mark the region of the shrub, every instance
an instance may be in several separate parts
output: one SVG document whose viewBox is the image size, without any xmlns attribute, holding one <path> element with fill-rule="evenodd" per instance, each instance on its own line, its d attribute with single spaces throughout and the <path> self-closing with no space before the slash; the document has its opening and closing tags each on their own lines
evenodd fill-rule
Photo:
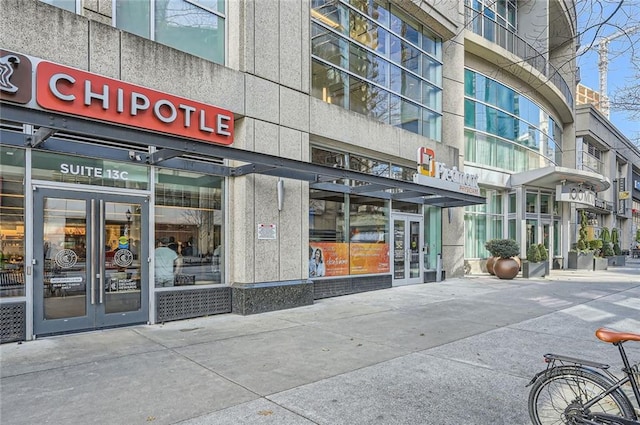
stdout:
<svg viewBox="0 0 640 425">
<path fill-rule="evenodd" d="M 600 239 L 605 243 L 611 242 L 611 236 L 608 228 L 607 227 L 603 227 L 601 230 L 600 235 Z"/>
<path fill-rule="evenodd" d="M 491 256 L 496 256 L 494 253 L 495 242 L 499 240 L 496 239 L 494 239 L 487 241 L 485 244 L 485 250 L 486 248 L 489 252 Z"/>
<path fill-rule="evenodd" d="M 598 239 L 594 240 L 590 240 L 588 243 L 591 250 L 598 250 L 603 247 L 603 241 Z"/>
<path fill-rule="evenodd" d="M 538 246 L 538 250 L 540 254 L 540 257 L 541 261 L 547 261 L 549 257 L 548 256 L 548 252 L 544 244 L 539 244 Z"/>
<path fill-rule="evenodd" d="M 617 228 L 613 228 L 611 232 L 611 240 L 613 244 L 613 250 L 615 255 L 621 255 L 621 249 L 619 243 L 619 232 Z"/>
<path fill-rule="evenodd" d="M 534 244 L 530 245 L 527 251 L 527 260 L 530 262 L 536 263 L 541 262 L 541 257 L 538 245 Z"/>
<path fill-rule="evenodd" d="M 611 243 L 607 242 L 603 244 L 602 255 L 605 257 L 615 256 L 615 253 L 612 247 Z"/>
<path fill-rule="evenodd" d="M 493 255 L 502 258 L 510 258 L 519 255 L 520 251 L 519 245 L 515 240 L 509 239 L 498 239 L 494 240 L 493 249 Z"/>
</svg>

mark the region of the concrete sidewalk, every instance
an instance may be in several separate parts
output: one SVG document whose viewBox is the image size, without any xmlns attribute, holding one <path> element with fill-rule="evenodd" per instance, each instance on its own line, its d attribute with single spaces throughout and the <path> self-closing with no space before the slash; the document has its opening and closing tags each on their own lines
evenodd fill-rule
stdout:
<svg viewBox="0 0 640 425">
<path fill-rule="evenodd" d="M 304 424 L 509 424 L 529 424 L 526 383 L 543 367 L 542 354 L 554 352 L 611 363 L 619 371 L 616 349 L 595 339 L 592 332 L 601 325 L 640 333 L 640 260 L 603 272 L 555 271 L 546 279 L 502 281 L 490 276 L 474 276 L 321 300 L 311 306 L 250 316 L 230 314 L 150 326 L 139 326 L 0 345 L 0 423 L 5 424 Z M 640 362 L 640 344 L 628 344 L 631 360 Z"/>
</svg>

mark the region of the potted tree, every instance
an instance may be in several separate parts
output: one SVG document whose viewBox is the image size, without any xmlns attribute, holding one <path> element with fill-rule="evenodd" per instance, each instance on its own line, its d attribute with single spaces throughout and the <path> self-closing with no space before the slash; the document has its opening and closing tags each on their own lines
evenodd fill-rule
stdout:
<svg viewBox="0 0 640 425">
<path fill-rule="evenodd" d="M 568 252 L 568 269 L 578 269 L 593 270 L 593 251 L 590 250 L 587 244 L 587 219 L 585 211 L 583 210 L 580 215 L 581 219 L 578 240 L 575 248 Z"/>
<path fill-rule="evenodd" d="M 613 266 L 624 266 L 626 263 L 626 257 L 622 254 L 621 249 L 619 243 L 619 231 L 617 228 L 613 228 L 611 232 L 611 241 L 613 245 L 613 251 L 614 255 L 611 258 L 609 264 Z"/>
<path fill-rule="evenodd" d="M 487 259 L 486 263 L 486 267 L 487 271 L 490 275 L 494 275 L 494 265 L 497 258 L 496 255 L 493 250 L 497 239 L 493 239 L 488 241 L 485 243 L 485 248 L 489 251 L 490 255 Z"/>
<path fill-rule="evenodd" d="M 540 255 L 541 260 L 545 265 L 545 276 L 549 275 L 549 268 L 550 270 L 549 261 L 549 253 L 545 245 L 544 244 L 540 244 L 539 243 L 538 248 Z"/>
<path fill-rule="evenodd" d="M 495 256 L 500 257 L 496 261 L 493 268 L 496 276 L 501 279 L 512 279 L 519 273 L 519 263 L 513 258 L 519 254 L 520 250 L 518 243 L 514 240 L 510 239 L 500 239 L 495 241 L 493 248 Z"/>
<path fill-rule="evenodd" d="M 614 253 L 613 248 L 611 242 L 611 235 L 607 227 L 603 227 L 600 233 L 600 237 L 603 245 L 601 251 L 601 256 L 607 259 L 607 265 L 613 265 L 614 261 Z"/>
<path fill-rule="evenodd" d="M 538 277 L 544 277 L 546 271 L 545 264 L 541 258 L 539 247 L 537 244 L 531 244 L 527 251 L 527 256 L 526 260 L 522 264 L 522 269 L 523 277 L 527 278 Z"/>
<path fill-rule="evenodd" d="M 603 241 L 599 239 L 589 240 L 589 246 L 593 253 L 593 270 L 606 270 L 608 262 L 607 259 L 603 257 L 602 252 L 603 245 Z"/>
</svg>

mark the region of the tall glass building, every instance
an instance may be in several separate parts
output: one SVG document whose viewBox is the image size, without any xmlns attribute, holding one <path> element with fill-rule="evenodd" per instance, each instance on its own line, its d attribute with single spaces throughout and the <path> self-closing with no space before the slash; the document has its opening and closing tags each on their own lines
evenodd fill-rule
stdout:
<svg viewBox="0 0 640 425">
<path fill-rule="evenodd" d="M 315 0 L 292 1 L 156 0 L 93 2 L 82 0 L 29 0 L 2 5 L 3 20 L 14 23 L 0 28 L 0 60 L 2 71 L 0 132 L 1 342 L 142 323 L 150 324 L 220 313 L 252 314 L 310 304 L 321 298 L 432 281 L 484 270 L 486 240 L 505 236 L 519 241 L 523 254 L 531 243 L 545 243 L 560 267 L 574 239 L 576 215 L 582 207 L 598 212 L 601 207 L 571 201 L 572 187 L 592 200 L 611 185 L 594 162 L 600 148 L 588 136 L 576 143 L 574 92 L 576 19 L 572 2 L 459 1 Z"/>
</svg>

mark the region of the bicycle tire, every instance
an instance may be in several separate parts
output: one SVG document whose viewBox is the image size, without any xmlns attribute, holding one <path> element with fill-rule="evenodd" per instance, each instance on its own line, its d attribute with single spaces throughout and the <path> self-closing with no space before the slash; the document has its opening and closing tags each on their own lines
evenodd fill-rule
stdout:
<svg viewBox="0 0 640 425">
<path fill-rule="evenodd" d="M 550 369 L 536 381 L 530 392 L 528 406 L 530 418 L 534 425 L 575 424 L 585 423 L 580 421 L 580 417 L 588 417 L 588 413 L 582 407 L 583 403 L 614 385 L 610 379 L 592 370 L 582 367 L 560 366 Z M 633 408 L 629 400 L 620 389 L 612 392 L 590 408 L 591 412 L 607 413 L 629 419 L 636 419 Z"/>
</svg>

